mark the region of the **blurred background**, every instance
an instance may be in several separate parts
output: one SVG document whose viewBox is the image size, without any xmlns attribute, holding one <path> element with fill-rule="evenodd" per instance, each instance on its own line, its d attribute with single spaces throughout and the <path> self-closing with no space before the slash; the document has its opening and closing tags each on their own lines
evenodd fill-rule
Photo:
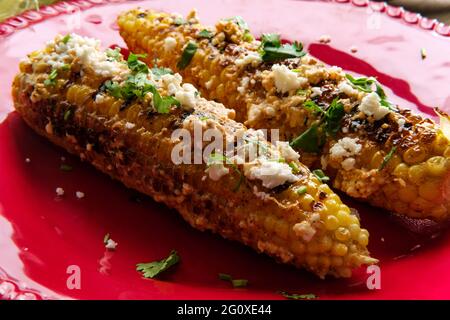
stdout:
<svg viewBox="0 0 450 320">
<path fill-rule="evenodd" d="M 450 0 L 387 0 L 388 3 L 399 6 L 403 6 L 411 11 L 419 12 L 428 17 L 437 19 L 443 22 L 450 23 Z M 42 5 L 58 2 L 58 0 L 0 0 L 0 21 L 17 14 L 25 10 L 33 8 L 35 9 Z"/>
</svg>

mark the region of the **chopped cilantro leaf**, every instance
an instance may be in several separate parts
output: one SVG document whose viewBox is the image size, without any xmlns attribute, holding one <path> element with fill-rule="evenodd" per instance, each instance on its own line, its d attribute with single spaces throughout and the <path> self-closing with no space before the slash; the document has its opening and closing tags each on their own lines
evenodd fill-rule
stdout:
<svg viewBox="0 0 450 320">
<path fill-rule="evenodd" d="M 71 36 L 72 35 L 68 34 L 64 36 L 61 41 L 65 44 L 67 44 L 71 37 Z"/>
<path fill-rule="evenodd" d="M 248 280 L 244 279 L 233 279 L 231 276 L 231 275 L 220 273 L 218 274 L 220 280 L 221 280 L 230 282 L 234 288 L 245 287 L 248 285 Z"/>
<path fill-rule="evenodd" d="M 148 73 L 149 71 L 148 66 L 143 62 L 138 59 L 141 58 L 145 58 L 148 56 L 145 54 L 136 54 L 130 53 L 128 57 L 127 62 L 129 68 L 132 72 L 139 73 Z"/>
<path fill-rule="evenodd" d="M 306 152 L 318 153 L 323 144 L 323 138 L 321 133 L 319 130 L 318 125 L 319 124 L 315 123 L 308 129 L 301 134 L 290 143 L 290 147 L 300 149 Z"/>
<path fill-rule="evenodd" d="M 177 68 L 181 70 L 186 68 L 188 66 L 196 52 L 198 47 L 197 48 L 197 44 L 194 42 L 189 42 L 184 49 L 180 60 L 177 64 Z"/>
<path fill-rule="evenodd" d="M 198 34 L 198 37 L 202 38 L 206 38 L 209 39 L 213 37 L 213 32 L 210 31 L 206 29 L 201 30 Z"/>
<path fill-rule="evenodd" d="M 64 113 L 63 117 L 64 121 L 67 121 L 71 115 L 72 111 L 71 109 L 67 109 Z"/>
<path fill-rule="evenodd" d="M 295 42 L 292 44 L 281 44 L 281 40 L 279 34 L 266 34 L 262 36 L 261 45 L 259 51 L 263 61 L 268 62 L 274 62 L 291 58 L 296 58 L 304 56 L 306 54 L 303 50 L 303 46 L 300 42 Z"/>
<path fill-rule="evenodd" d="M 295 174 L 301 173 L 300 172 L 300 170 L 298 166 L 295 162 L 291 162 L 288 164 L 291 169 L 292 169 L 292 173 Z"/>
<path fill-rule="evenodd" d="M 309 100 L 305 102 L 303 106 L 306 110 L 313 112 L 316 114 L 320 114 L 324 113 L 324 112 L 321 107 L 317 105 L 314 101 L 310 100 Z"/>
<path fill-rule="evenodd" d="M 324 173 L 321 169 L 317 169 L 311 172 L 323 183 L 326 182 L 330 180 L 330 178 L 324 174 Z"/>
<path fill-rule="evenodd" d="M 296 189 L 296 193 L 299 195 L 305 194 L 307 191 L 307 187 L 305 186 L 301 186 Z"/>
<path fill-rule="evenodd" d="M 342 103 L 338 102 L 338 98 L 335 98 L 325 113 L 325 129 L 326 133 L 330 135 L 335 136 L 336 134 L 339 130 L 341 126 L 341 121 L 345 113 L 344 107 Z"/>
<path fill-rule="evenodd" d="M 154 278 L 174 265 L 178 263 L 180 259 L 179 256 L 175 250 L 172 250 L 168 257 L 161 260 L 148 263 L 140 263 L 136 265 L 136 270 L 141 272 L 145 278 Z"/>
<path fill-rule="evenodd" d="M 113 49 L 109 48 L 106 50 L 106 54 L 109 59 L 110 60 L 121 61 L 123 56 L 122 55 L 119 47 L 117 47 Z"/>
<path fill-rule="evenodd" d="M 60 169 L 62 171 L 68 172 L 73 170 L 73 167 L 67 164 L 61 164 Z"/>
<path fill-rule="evenodd" d="M 207 167 L 210 167 L 211 165 L 218 164 L 226 164 L 230 165 L 233 170 L 234 171 L 239 175 L 239 179 L 236 185 L 233 189 L 233 193 L 234 192 L 238 191 L 242 182 L 244 177 L 242 173 L 238 168 L 236 164 L 232 162 L 229 158 L 222 154 L 216 153 L 211 153 L 208 159 L 207 163 Z"/>
<path fill-rule="evenodd" d="M 164 75 L 169 74 L 173 74 L 173 71 L 169 68 L 165 68 L 155 67 L 151 69 L 152 74 L 158 79 L 162 77 Z"/>
<path fill-rule="evenodd" d="M 392 147 L 388 154 L 384 157 L 382 162 L 378 170 L 380 171 L 383 170 L 394 154 L 396 152 L 397 148 L 395 145 L 394 147 Z"/>
<path fill-rule="evenodd" d="M 187 22 L 183 17 L 177 17 L 175 18 L 173 23 L 178 26 L 188 23 Z"/>
<path fill-rule="evenodd" d="M 44 81 L 44 85 L 47 86 L 54 86 L 56 83 L 56 79 L 58 75 L 58 71 L 57 69 L 53 69 L 50 74 L 49 74 L 47 79 Z"/>
</svg>

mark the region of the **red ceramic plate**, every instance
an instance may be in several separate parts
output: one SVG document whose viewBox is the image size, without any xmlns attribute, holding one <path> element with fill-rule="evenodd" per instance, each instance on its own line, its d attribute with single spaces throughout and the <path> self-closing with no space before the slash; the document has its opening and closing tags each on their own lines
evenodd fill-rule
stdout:
<svg viewBox="0 0 450 320">
<path fill-rule="evenodd" d="M 391 299 L 395 298 L 420 299 L 450 298 L 450 234 L 438 226 L 406 224 L 388 213 L 345 199 L 347 203 L 360 211 L 363 224 L 371 231 L 370 250 L 381 262 L 381 290 L 370 290 L 365 286 L 367 275 L 363 269 L 349 280 L 320 280 L 306 272 L 282 265 L 239 244 L 225 240 L 215 235 L 194 230 L 174 212 L 144 196 L 136 194 L 33 133 L 13 110 L 10 94 L 10 85 L 20 59 L 33 50 L 40 48 L 58 33 L 74 32 L 102 39 L 104 47 L 114 44 L 123 44 L 113 22 L 118 13 L 137 5 L 185 14 L 193 7 L 197 8 L 203 23 L 211 24 L 220 18 L 241 14 L 257 34 L 264 32 L 280 32 L 285 39 L 300 39 L 312 54 L 328 63 L 339 65 L 349 71 L 378 77 L 394 101 L 404 106 L 431 115 L 434 105 L 450 112 L 450 54 L 449 28 L 400 9 L 366 1 L 252 1 L 125 1 L 86 0 L 69 2 L 45 8 L 40 12 L 30 12 L 0 25 L 0 298 L 150 299 L 272 299 L 283 298 L 276 292 L 281 290 L 302 293 L 314 293 L 325 299 Z M 135 270 L 135 264 L 159 259 L 167 255 L 171 249 L 177 249 L 183 262 L 159 280 L 145 280 Z M 249 287 L 235 290 L 216 276 L 221 272 L 249 280 Z M 68 289 L 67 284 L 69 266 L 78 266 L 81 271 L 81 289 Z M 115 252 L 104 251 L 103 236 L 108 232 L 119 245 Z M 74 168 L 71 172 L 60 171 L 61 157 Z M 55 187 L 63 187 L 66 195 L 61 199 L 55 199 Z M 317 41 L 323 34 L 331 37 L 330 44 L 321 44 Z M 76 199 L 75 191 L 85 192 L 85 199 Z M 427 59 L 421 60 L 421 48 L 427 51 Z"/>
</svg>

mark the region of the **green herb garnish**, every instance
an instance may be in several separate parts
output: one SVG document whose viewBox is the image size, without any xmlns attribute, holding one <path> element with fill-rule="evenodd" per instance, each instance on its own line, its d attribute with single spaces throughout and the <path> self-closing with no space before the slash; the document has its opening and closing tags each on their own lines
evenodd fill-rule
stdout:
<svg viewBox="0 0 450 320">
<path fill-rule="evenodd" d="M 156 79 L 158 79 L 162 77 L 164 75 L 169 74 L 173 74 L 173 71 L 169 68 L 155 67 L 151 69 L 152 74 L 154 75 Z"/>
<path fill-rule="evenodd" d="M 177 64 L 177 68 L 181 70 L 186 68 L 188 66 L 196 52 L 198 47 L 196 43 L 191 41 L 191 42 L 188 43 L 183 51 L 180 61 Z"/>
<path fill-rule="evenodd" d="M 261 45 L 259 51 L 263 61 L 268 62 L 274 62 L 291 58 L 296 58 L 304 56 L 306 54 L 303 50 L 303 45 L 299 42 L 295 42 L 292 44 L 281 44 L 280 35 L 276 34 L 265 34 L 262 36 Z"/>
<path fill-rule="evenodd" d="M 300 172 L 300 170 L 298 166 L 295 162 L 291 162 L 289 163 L 288 164 L 291 169 L 292 169 L 292 173 L 295 174 L 301 173 Z M 284 162 L 284 159 L 282 159 L 283 161 L 281 162 Z"/>
<path fill-rule="evenodd" d="M 296 193 L 299 195 L 305 194 L 307 191 L 307 187 L 305 186 L 301 186 L 296 189 Z"/>
<path fill-rule="evenodd" d="M 61 41 L 65 44 L 67 44 L 70 39 L 71 39 L 71 35 L 69 34 L 68 34 L 64 36 Z"/>
<path fill-rule="evenodd" d="M 346 77 L 352 85 L 354 87 L 359 90 L 367 93 L 376 92 L 380 98 L 380 104 L 385 107 L 391 110 L 396 110 L 395 106 L 387 100 L 387 97 L 382 87 L 378 81 L 373 77 L 366 78 L 366 77 L 355 78 L 349 74 L 346 74 Z M 375 85 L 375 90 L 372 89 Z"/>
<path fill-rule="evenodd" d="M 311 100 L 307 100 L 303 105 L 303 107 L 307 110 L 316 114 L 320 114 L 324 113 L 323 109 L 319 106 L 313 101 Z"/>
<path fill-rule="evenodd" d="M 172 250 L 169 256 L 159 261 L 152 262 L 148 263 L 140 263 L 136 265 L 136 270 L 141 272 L 145 278 L 154 278 L 174 265 L 178 263 L 180 259 L 178 253 L 174 250 Z"/>
<path fill-rule="evenodd" d="M 143 73 L 147 74 L 149 71 L 148 66 L 143 62 L 138 59 L 141 58 L 145 58 L 148 56 L 145 54 L 136 54 L 130 53 L 128 57 L 127 62 L 129 68 L 132 72 L 139 73 Z"/>
<path fill-rule="evenodd" d="M 383 170 L 392 157 L 396 151 L 397 150 L 397 146 L 393 146 L 395 147 L 392 147 L 388 154 L 384 157 L 382 162 L 379 168 L 378 169 L 379 171 Z"/>
<path fill-rule="evenodd" d="M 220 273 L 219 274 L 219 279 L 225 281 L 229 281 L 232 285 L 234 288 L 245 287 L 248 285 L 248 280 L 244 279 L 233 279 L 231 276 L 231 275 Z"/>
<path fill-rule="evenodd" d="M 64 121 L 67 121 L 71 115 L 72 111 L 71 109 L 67 109 L 64 113 L 63 117 Z"/>
<path fill-rule="evenodd" d="M 315 123 L 291 142 L 290 145 L 293 148 L 298 148 L 306 152 L 317 153 L 319 152 L 322 146 L 323 142 L 323 136 L 318 127 L 318 123 Z"/>
<path fill-rule="evenodd" d="M 341 121 L 345 113 L 344 107 L 342 103 L 338 102 L 338 98 L 335 98 L 332 102 L 327 110 L 326 109 L 325 116 L 325 120 L 324 118 L 325 124 L 325 132 L 330 135 L 335 136 L 336 134 L 339 130 L 341 126 Z"/>
<path fill-rule="evenodd" d="M 57 69 L 53 69 L 50 74 L 49 74 L 47 79 L 44 81 L 44 85 L 47 86 L 52 86 L 56 85 L 56 79 L 58 75 L 58 71 Z"/>
<path fill-rule="evenodd" d="M 306 300 L 317 299 L 318 297 L 314 294 L 290 294 L 286 292 L 280 292 L 280 294 L 289 299 L 298 300 Z"/>
<path fill-rule="evenodd" d="M 70 65 L 68 64 L 64 64 L 61 66 L 61 70 L 66 71 L 70 70 Z"/>
<path fill-rule="evenodd" d="M 324 173 L 321 169 L 317 169 L 311 172 L 323 183 L 326 182 L 330 180 L 330 178 L 324 174 Z"/>
<path fill-rule="evenodd" d="M 109 59 L 110 60 L 121 61 L 123 57 L 122 55 L 119 47 L 117 47 L 114 49 L 109 48 L 106 50 L 106 54 Z"/>
<path fill-rule="evenodd" d="M 73 167 L 67 164 L 61 164 L 60 169 L 62 171 L 69 172 L 73 170 Z"/>
<path fill-rule="evenodd" d="M 206 38 L 208 39 L 212 38 L 214 34 L 210 31 L 206 29 L 201 30 L 198 34 L 198 37 L 202 38 Z"/>
</svg>

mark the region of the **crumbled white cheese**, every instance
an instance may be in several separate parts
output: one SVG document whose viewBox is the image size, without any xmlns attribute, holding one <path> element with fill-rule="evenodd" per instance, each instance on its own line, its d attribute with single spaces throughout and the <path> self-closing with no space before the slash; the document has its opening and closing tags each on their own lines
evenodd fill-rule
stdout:
<svg viewBox="0 0 450 320">
<path fill-rule="evenodd" d="M 361 103 L 358 107 L 358 109 L 368 116 L 374 116 L 372 117 L 376 120 L 380 120 L 381 119 L 389 113 L 391 113 L 389 109 L 381 105 L 380 100 L 380 98 L 376 92 L 371 92 L 362 99 Z"/>
<path fill-rule="evenodd" d="M 270 161 L 266 159 L 261 159 L 259 165 L 255 165 L 245 166 L 248 167 L 244 170 L 244 174 L 251 180 L 258 179 L 262 181 L 262 185 L 267 188 L 273 188 L 283 184 L 287 182 L 295 182 L 299 180 L 297 176 L 292 173 L 292 169 L 288 164 L 275 161 Z"/>
<path fill-rule="evenodd" d="M 255 67 L 259 65 L 262 61 L 261 55 L 256 52 L 250 51 L 248 54 L 241 58 L 236 59 L 236 61 L 235 62 L 237 66 L 244 66 L 250 64 Z"/>
<path fill-rule="evenodd" d="M 100 104 L 104 102 L 106 97 L 104 94 L 97 94 L 95 98 L 95 102 L 96 104 Z"/>
<path fill-rule="evenodd" d="M 118 244 L 118 243 L 111 239 L 109 239 L 106 241 L 105 248 L 106 248 L 110 250 L 115 250 Z"/>
<path fill-rule="evenodd" d="M 312 95 L 311 93 L 311 98 L 313 98 L 317 96 L 321 96 L 322 94 L 322 89 L 319 87 L 312 87 L 311 89 Z"/>
<path fill-rule="evenodd" d="M 180 102 L 182 106 L 190 108 L 194 108 L 196 104 L 198 94 L 196 89 L 190 84 L 186 83 L 182 85 L 182 90 L 177 91 L 175 94 L 175 98 Z"/>
<path fill-rule="evenodd" d="M 85 194 L 84 193 L 80 191 L 76 191 L 76 193 L 75 193 L 77 198 L 80 199 L 84 198 L 85 196 Z"/>
<path fill-rule="evenodd" d="M 240 94 L 243 95 L 244 95 L 246 89 L 247 89 L 250 79 L 249 77 L 243 77 L 241 80 L 240 85 L 237 89 Z"/>
<path fill-rule="evenodd" d="M 362 148 L 362 145 L 358 143 L 358 138 L 354 138 L 344 137 L 336 142 L 330 149 L 330 154 L 331 158 L 336 159 L 341 159 L 346 157 L 350 157 L 356 155 L 360 153 Z"/>
<path fill-rule="evenodd" d="M 127 67 L 122 63 L 109 59 L 105 52 L 100 50 L 100 41 L 92 38 L 84 37 L 71 33 L 67 43 L 59 42 L 55 43 L 55 53 L 50 55 L 52 62 L 47 62 L 54 67 L 59 67 L 66 63 L 67 54 L 73 55 L 77 57 L 81 65 L 90 67 L 98 74 L 104 77 L 112 77 L 124 70 Z M 55 58 L 52 56 L 53 54 L 56 54 Z"/>
<path fill-rule="evenodd" d="M 132 129 L 136 126 L 135 125 L 134 123 L 126 122 L 125 124 L 125 128 L 128 129 Z"/>
<path fill-rule="evenodd" d="M 272 70 L 276 87 L 278 91 L 283 93 L 287 92 L 291 90 L 298 89 L 299 87 L 307 82 L 307 79 L 298 76 L 298 74 L 292 71 L 285 65 L 276 64 L 272 66 Z"/>
<path fill-rule="evenodd" d="M 31 161 L 31 159 L 30 158 L 26 158 L 25 161 L 26 163 L 30 163 Z"/>
<path fill-rule="evenodd" d="M 221 177 L 229 173 L 229 169 L 224 166 L 223 163 L 211 163 L 205 171 L 210 176 L 208 177 L 214 181 L 215 181 L 219 180 Z"/>
<path fill-rule="evenodd" d="M 299 153 L 298 153 L 290 146 L 288 142 L 282 141 L 277 141 L 276 140 L 275 145 L 283 158 L 288 161 L 298 160 L 300 157 Z"/>
<path fill-rule="evenodd" d="M 58 197 L 59 196 L 63 196 L 64 194 L 64 189 L 60 187 L 57 187 L 55 191 Z"/>
<path fill-rule="evenodd" d="M 347 171 L 353 169 L 356 162 L 356 160 L 354 158 L 350 157 L 343 160 L 341 164 L 343 169 Z"/>
<path fill-rule="evenodd" d="M 161 83 L 162 87 L 166 88 L 167 90 L 168 95 L 173 95 L 182 88 L 181 87 L 182 78 L 180 74 L 176 73 L 177 74 L 166 74 L 161 77 Z"/>
<path fill-rule="evenodd" d="M 293 230 L 296 236 L 301 237 L 304 241 L 309 242 L 314 236 L 316 232 L 316 229 L 307 221 L 303 221 L 299 223 L 297 223 L 293 226 Z"/>
<path fill-rule="evenodd" d="M 166 37 L 164 41 L 164 50 L 167 52 L 171 51 L 176 47 L 177 43 L 176 39 L 172 37 Z"/>
<path fill-rule="evenodd" d="M 338 84 L 338 88 L 339 92 L 346 94 L 346 95 L 351 97 L 353 96 L 357 96 L 359 93 L 359 91 L 351 86 L 347 81 L 343 81 Z"/>
</svg>

